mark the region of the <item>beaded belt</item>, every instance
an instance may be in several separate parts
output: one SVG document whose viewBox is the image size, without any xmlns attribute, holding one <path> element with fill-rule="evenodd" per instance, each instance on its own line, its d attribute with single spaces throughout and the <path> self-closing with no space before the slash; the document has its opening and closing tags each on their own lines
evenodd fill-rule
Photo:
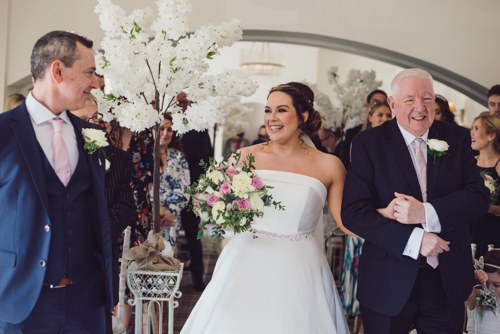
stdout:
<svg viewBox="0 0 500 334">
<path fill-rule="evenodd" d="M 268 238 L 286 240 L 293 241 L 308 240 L 312 238 L 312 234 L 310 233 L 296 234 L 281 234 L 252 228 L 250 231 L 251 232 L 257 237 L 261 237 Z"/>
</svg>

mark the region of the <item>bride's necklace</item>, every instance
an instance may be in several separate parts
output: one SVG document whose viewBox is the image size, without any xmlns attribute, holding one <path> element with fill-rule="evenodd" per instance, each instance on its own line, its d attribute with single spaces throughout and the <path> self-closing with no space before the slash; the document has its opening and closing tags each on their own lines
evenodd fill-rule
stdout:
<svg viewBox="0 0 500 334">
<path fill-rule="evenodd" d="M 305 145 L 302 142 L 298 148 L 294 148 L 291 152 L 280 152 L 278 148 L 277 151 L 278 153 L 279 151 L 279 157 L 284 158 L 286 158 L 290 160 L 294 160 L 301 152 L 306 153 L 307 153 L 307 145 Z"/>
</svg>

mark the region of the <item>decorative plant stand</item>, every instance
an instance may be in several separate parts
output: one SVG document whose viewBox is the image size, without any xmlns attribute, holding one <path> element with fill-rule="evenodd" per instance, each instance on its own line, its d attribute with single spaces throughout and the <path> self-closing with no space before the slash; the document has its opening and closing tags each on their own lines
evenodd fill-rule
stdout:
<svg viewBox="0 0 500 334">
<path fill-rule="evenodd" d="M 168 312 L 168 334 L 173 334 L 174 308 L 178 307 L 179 302 L 173 299 L 182 297 L 182 292 L 178 291 L 182 277 L 184 264 L 182 263 L 177 271 L 165 271 L 161 272 L 130 270 L 127 271 L 127 284 L 134 295 L 134 299 L 131 305 L 135 307 L 135 334 L 142 334 L 142 324 L 143 302 L 149 302 L 147 313 L 147 324 L 146 329 L 148 334 L 150 333 L 152 319 L 155 315 L 153 305 L 158 305 L 158 333 L 162 334 L 163 324 L 163 305 L 167 302 Z"/>
</svg>

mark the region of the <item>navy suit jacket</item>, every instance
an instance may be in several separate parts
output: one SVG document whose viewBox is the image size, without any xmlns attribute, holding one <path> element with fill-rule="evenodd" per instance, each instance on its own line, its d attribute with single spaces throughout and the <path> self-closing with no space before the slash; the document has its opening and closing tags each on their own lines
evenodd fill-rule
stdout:
<svg viewBox="0 0 500 334">
<path fill-rule="evenodd" d="M 375 210 L 387 206 L 394 197 L 394 192 L 410 195 L 422 201 L 422 197 L 415 169 L 409 152 L 395 119 L 378 127 L 360 133 L 354 138 L 352 146 L 352 161 L 346 177 L 342 207 L 342 221 L 347 228 L 365 239 L 359 266 L 358 300 L 365 306 L 380 313 L 392 316 L 400 313 L 409 297 L 417 276 L 419 261 L 402 254 L 415 225 L 406 225 L 383 217 Z M 429 154 L 427 158 L 427 200 L 436 210 L 442 229 L 439 236 L 445 240 L 450 241 L 450 251 L 439 254 L 439 269 L 448 301 L 455 303 L 461 303 L 467 298 L 474 283 L 469 230 L 470 224 L 484 215 L 488 208 L 488 193 L 483 183 L 470 147 L 470 136 L 468 131 L 461 127 L 435 121 L 429 131 L 429 139 L 435 138 L 449 143 L 449 149 L 444 156 L 435 158 Z"/>
<path fill-rule="evenodd" d="M 43 262 L 48 259 L 51 239 L 50 227 L 51 223 L 47 210 L 47 195 L 42 158 L 36 137 L 25 103 L 16 108 L 0 115 L 0 320 L 12 324 L 20 323 L 28 317 L 38 299 L 44 280 L 46 267 Z M 91 174 L 97 221 L 95 228 L 98 248 L 101 256 L 101 268 L 106 284 L 106 301 L 107 311 L 112 309 L 111 239 L 107 208 L 104 196 L 104 158 L 97 153 L 80 155 L 78 159 L 88 159 Z M 67 113 L 74 127 L 78 145 L 83 145 L 84 141 L 81 132 L 82 126 L 89 127 L 95 126 Z"/>
</svg>

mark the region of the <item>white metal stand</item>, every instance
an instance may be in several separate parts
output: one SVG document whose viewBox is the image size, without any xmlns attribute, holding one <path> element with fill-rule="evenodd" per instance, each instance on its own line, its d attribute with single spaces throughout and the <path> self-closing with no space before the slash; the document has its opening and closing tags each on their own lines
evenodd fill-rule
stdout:
<svg viewBox="0 0 500 334">
<path fill-rule="evenodd" d="M 174 308 L 178 307 L 179 302 L 173 298 L 181 298 L 182 292 L 178 291 L 182 277 L 184 264 L 182 263 L 177 271 L 158 272 L 152 271 L 141 271 L 133 270 L 127 271 L 127 283 L 134 296 L 134 301 L 130 304 L 135 306 L 135 334 L 142 334 L 142 322 L 143 302 L 149 302 L 147 310 L 147 333 L 149 334 L 151 329 L 151 321 L 155 315 L 153 305 L 157 305 L 159 310 L 158 317 L 158 329 L 157 333 L 162 334 L 163 326 L 163 306 L 167 302 L 168 312 L 168 334 L 173 334 L 174 312 Z"/>
</svg>

